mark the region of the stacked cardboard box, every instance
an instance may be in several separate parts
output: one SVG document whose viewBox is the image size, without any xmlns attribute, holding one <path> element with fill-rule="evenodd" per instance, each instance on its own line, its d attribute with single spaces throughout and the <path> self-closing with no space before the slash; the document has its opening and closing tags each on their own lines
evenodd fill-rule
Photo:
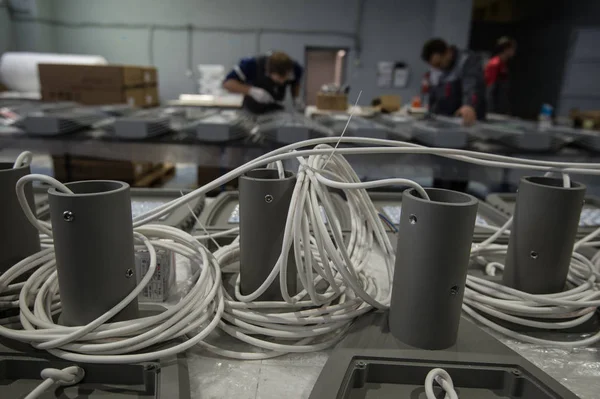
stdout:
<svg viewBox="0 0 600 399">
<path fill-rule="evenodd" d="M 39 64 L 38 68 L 43 101 L 74 101 L 88 105 L 116 104 L 125 103 L 138 107 L 151 107 L 159 104 L 158 93 L 158 82 L 156 68 L 152 67 L 113 65 L 82 65 L 60 64 Z"/>
<path fill-rule="evenodd" d="M 591 110 L 581 111 L 577 109 L 570 110 L 570 117 L 573 121 L 574 126 L 578 127 L 582 127 L 586 129 L 593 129 L 600 130 L 600 110 Z"/>
<path fill-rule="evenodd" d="M 346 94 L 342 93 L 330 93 L 318 92 L 317 95 L 316 107 L 320 110 L 345 111 L 348 109 L 348 99 Z"/>
</svg>

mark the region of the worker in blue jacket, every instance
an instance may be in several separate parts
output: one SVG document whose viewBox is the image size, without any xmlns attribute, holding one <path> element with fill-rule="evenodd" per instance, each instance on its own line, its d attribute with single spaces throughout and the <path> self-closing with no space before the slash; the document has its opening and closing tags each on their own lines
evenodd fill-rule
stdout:
<svg viewBox="0 0 600 399">
<path fill-rule="evenodd" d="M 432 113 L 448 116 L 460 116 L 463 120 L 464 125 L 472 125 L 475 121 L 484 119 L 486 112 L 486 89 L 482 61 L 480 57 L 472 52 L 458 49 L 454 46 L 448 45 L 444 40 L 436 38 L 428 41 L 424 44 L 421 55 L 422 59 L 432 67 L 429 76 L 430 93 L 429 98 L 429 108 Z"/>
<path fill-rule="evenodd" d="M 228 92 L 244 94 L 243 107 L 252 113 L 259 114 L 283 109 L 282 101 L 284 100 L 288 86 L 290 86 L 294 105 L 298 108 L 304 107 L 299 97 L 300 89 L 300 80 L 304 69 L 286 54 L 282 52 L 273 52 L 268 54 L 255 57 L 243 58 L 226 77 L 223 86 Z"/>
</svg>

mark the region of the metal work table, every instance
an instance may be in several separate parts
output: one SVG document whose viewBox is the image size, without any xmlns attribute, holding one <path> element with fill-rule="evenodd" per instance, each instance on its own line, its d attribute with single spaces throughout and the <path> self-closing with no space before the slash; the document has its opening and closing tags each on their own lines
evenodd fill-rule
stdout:
<svg viewBox="0 0 600 399">
<path fill-rule="evenodd" d="M 187 352 L 191 389 L 191 398 L 196 399 L 236 398 L 241 399 L 307 399 L 319 375 L 331 353 L 332 349 L 310 353 L 293 353 L 268 360 L 244 361 L 219 357 L 197 346 Z M 600 390 L 600 344 L 587 348 L 565 349 L 554 346 L 541 346 L 524 343 L 493 333 L 488 329 L 484 329 L 510 348 L 514 350 L 572 391 L 583 399 L 596 399 Z M 255 352 L 260 350 L 245 343 L 238 341 L 219 331 L 216 337 L 211 337 L 211 341 L 235 351 Z M 368 265 L 376 279 L 386 281 L 387 277 L 381 266 L 383 258 L 377 249 L 372 255 L 372 260 Z M 206 198 L 206 209 L 210 208 L 215 198 Z M 178 264 L 178 281 L 185 276 L 186 272 L 180 273 L 179 269 L 182 265 Z M 392 241 L 397 236 L 391 236 Z"/>
<path fill-rule="evenodd" d="M 15 128 L 0 128 L 0 149 L 16 149 L 60 155 L 99 157 L 109 159 L 156 162 L 160 161 L 186 163 L 227 168 L 233 168 L 277 148 L 273 142 L 256 143 L 250 140 L 241 140 L 223 144 L 210 144 L 198 142 L 191 134 L 180 132 L 138 141 L 116 139 L 104 130 L 96 129 L 54 137 L 44 137 L 28 136 Z M 457 162 L 430 155 L 417 155 L 378 154 L 374 155 L 348 155 L 348 159 L 362 178 L 371 179 L 402 175 L 409 178 L 431 176 L 461 180 L 479 181 L 488 184 L 515 184 L 526 171 L 521 171 L 489 168 Z M 470 143 L 470 149 L 482 152 L 548 160 L 600 162 L 600 154 L 594 153 L 581 149 L 566 147 L 555 153 L 523 153 L 502 145 L 475 140 Z M 596 177 L 584 177 L 583 182 L 600 186 L 600 180 Z"/>
<path fill-rule="evenodd" d="M 241 399 L 307 399 L 311 391 L 332 350 L 302 354 L 294 353 L 271 359 L 255 361 L 243 361 L 219 357 L 197 347 L 187 352 L 192 399 L 236 398 Z M 596 399 L 600 390 L 600 344 L 587 348 L 565 349 L 554 346 L 541 346 L 524 343 L 500 336 L 485 329 L 503 343 L 537 366 L 583 399 Z M 230 350 L 255 352 L 257 349 L 219 332 L 216 342 Z M 377 268 L 382 259 L 378 253 L 374 253 L 370 268 Z M 375 274 L 377 279 L 386 278 L 383 272 Z"/>
<path fill-rule="evenodd" d="M 145 161 L 154 162 L 159 161 L 172 162 L 195 163 L 206 166 L 214 166 L 235 167 L 267 152 L 269 148 L 259 147 L 252 143 L 233 143 L 226 145 L 216 145 L 199 143 L 185 134 L 179 133 L 157 137 L 147 140 L 134 141 L 114 139 L 104 130 L 93 130 L 54 137 L 43 137 L 29 136 L 13 128 L 12 131 L 0 130 L 0 149 L 8 148 L 38 152 L 45 152 L 51 155 L 63 155 L 96 157 L 119 160 Z"/>
<path fill-rule="evenodd" d="M 303 354 L 289 354 L 277 358 L 258 361 L 242 361 L 219 357 L 210 353 L 198 345 L 186 352 L 191 392 L 191 398 L 198 399 L 234 398 L 241 399 L 307 399 L 332 350 Z M 524 343 L 495 335 L 505 344 L 523 356 L 583 399 L 596 399 L 600 390 L 600 344 L 587 348 L 565 349 L 554 346 L 541 346 Z M 177 266 L 177 281 L 167 305 L 177 303 L 184 290 L 189 287 L 189 262 L 178 257 Z M 210 342 L 234 351 L 257 351 L 259 350 L 234 339 L 219 330 L 209 336 Z M 381 266 L 382 256 L 376 249 L 367 267 L 371 269 L 373 277 L 382 282 L 381 286 L 386 287 L 386 274 Z M 215 199 L 207 199 L 208 207 Z M 381 292 L 384 297 L 387 292 Z"/>
</svg>

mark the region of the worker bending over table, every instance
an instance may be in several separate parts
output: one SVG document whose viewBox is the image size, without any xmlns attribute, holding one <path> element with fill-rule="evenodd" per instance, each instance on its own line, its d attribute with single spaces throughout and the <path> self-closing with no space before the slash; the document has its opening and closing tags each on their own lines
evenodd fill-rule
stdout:
<svg viewBox="0 0 600 399">
<path fill-rule="evenodd" d="M 471 125 L 477 120 L 484 120 L 486 112 L 486 88 L 481 58 L 472 52 L 461 50 L 454 46 L 448 45 L 443 39 L 435 38 L 426 42 L 422 48 L 421 58 L 432 67 L 429 75 L 429 108 L 432 113 L 448 116 L 461 116 L 464 125 Z"/>
<path fill-rule="evenodd" d="M 298 108 L 302 107 L 302 101 L 299 97 L 300 87 L 300 81 L 303 71 L 302 67 L 285 53 L 281 52 L 273 52 L 268 54 L 255 57 L 243 58 L 226 77 L 223 83 L 223 87 L 230 92 L 244 95 L 243 108 L 255 114 L 260 114 L 284 109 L 282 103 L 289 85 L 294 105 Z"/>
<path fill-rule="evenodd" d="M 460 116 L 464 126 L 473 125 L 476 121 L 485 119 L 486 109 L 486 90 L 482 62 L 479 56 L 469 51 L 461 50 L 454 46 L 449 45 L 442 39 L 436 38 L 428 41 L 424 44 L 421 55 L 422 59 L 432 67 L 428 75 L 429 97 L 429 109 L 431 113 L 447 116 Z M 468 174 L 470 170 L 460 162 L 448 159 L 438 159 L 433 172 L 434 177 L 433 182 L 434 187 L 466 192 L 469 184 Z"/>
</svg>

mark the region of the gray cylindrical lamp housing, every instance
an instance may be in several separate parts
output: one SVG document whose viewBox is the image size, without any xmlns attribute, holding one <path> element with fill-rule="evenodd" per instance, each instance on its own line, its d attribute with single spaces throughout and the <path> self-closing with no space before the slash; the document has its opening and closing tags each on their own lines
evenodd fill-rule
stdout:
<svg viewBox="0 0 600 399">
<path fill-rule="evenodd" d="M 128 184 L 116 181 L 83 181 L 65 184 L 74 194 L 62 193 L 53 188 L 48 191 L 62 310 L 62 323 L 66 325 L 83 325 L 89 323 L 115 306 L 135 288 L 136 284 L 130 189 Z M 138 305 L 136 298 L 110 321 L 120 321 L 133 319 L 138 316 Z"/>
<path fill-rule="evenodd" d="M 240 245 L 240 290 L 242 294 L 247 295 L 257 290 L 269 276 L 280 255 L 287 216 L 296 180 L 294 173 L 286 171 L 284 178 L 280 178 L 277 169 L 256 169 L 247 173 L 239 178 Z M 288 270 L 287 287 L 291 295 L 295 294 L 296 286 L 296 269 L 293 254 L 289 254 L 288 263 Z M 279 277 L 272 284 L 257 300 L 282 300 Z"/>
<path fill-rule="evenodd" d="M 0 163 L 0 275 L 23 259 L 41 250 L 38 231 L 27 219 L 18 201 L 16 193 L 16 185 L 18 180 L 22 177 L 30 173 L 30 166 L 24 166 L 17 168 L 13 168 L 13 163 Z M 30 207 L 35 213 L 35 207 L 32 186 L 30 183 L 25 186 L 25 194 Z"/>
<path fill-rule="evenodd" d="M 503 284 L 510 287 L 533 294 L 548 294 L 562 291 L 565 286 L 585 195 L 586 188 L 582 183 L 571 182 L 570 187 L 564 187 L 563 179 L 551 177 L 524 177 L 520 181 L 509 241 L 503 276 Z"/>
<path fill-rule="evenodd" d="M 389 317 L 389 327 L 393 336 L 406 344 L 423 349 L 435 350 L 448 348 L 456 342 L 461 313 L 462 302 L 478 205 L 478 201 L 470 195 L 454 191 L 438 189 L 425 189 L 431 200 L 422 199 L 415 189 L 408 189 L 403 194 L 396 260 Z"/>
</svg>

